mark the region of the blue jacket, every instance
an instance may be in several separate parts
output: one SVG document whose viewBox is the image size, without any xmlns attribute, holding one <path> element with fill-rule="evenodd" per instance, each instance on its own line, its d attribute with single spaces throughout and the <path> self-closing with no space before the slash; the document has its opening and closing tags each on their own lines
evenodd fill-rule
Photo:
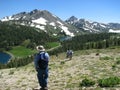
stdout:
<svg viewBox="0 0 120 90">
<path fill-rule="evenodd" d="M 44 61 L 48 61 L 48 63 L 50 58 L 48 53 L 43 51 L 39 52 L 39 53 L 35 55 L 34 60 L 34 64 L 36 69 L 40 68 L 39 67 L 38 60 L 40 59 L 40 55 L 38 54 L 41 54 L 41 58 L 44 59 L 46 60 Z M 44 56 L 43 57 L 44 54 L 42 53 L 45 53 L 45 59 Z"/>
</svg>

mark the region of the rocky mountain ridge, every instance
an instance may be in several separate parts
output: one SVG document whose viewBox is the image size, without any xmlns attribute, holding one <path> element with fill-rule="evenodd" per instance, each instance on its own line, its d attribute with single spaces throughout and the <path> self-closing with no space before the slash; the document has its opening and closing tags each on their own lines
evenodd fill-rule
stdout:
<svg viewBox="0 0 120 90">
<path fill-rule="evenodd" d="M 3 22 L 8 22 L 23 25 L 34 27 L 44 31 L 52 35 L 56 36 L 61 33 L 64 33 L 65 35 L 72 36 L 72 37 L 78 34 L 89 33 L 97 33 L 106 32 L 110 33 L 108 32 L 120 33 L 120 24 L 118 23 L 110 23 L 106 24 L 93 21 L 92 22 L 88 20 L 84 19 L 79 19 L 74 16 L 72 16 L 66 20 L 64 21 L 55 15 L 46 10 L 38 10 L 36 9 L 30 12 L 22 12 L 11 16 L 7 16 L 1 19 L 0 21 Z"/>
<path fill-rule="evenodd" d="M 77 28 L 81 28 L 85 30 L 86 31 L 93 33 L 106 32 L 113 32 L 117 33 L 120 32 L 120 24 L 118 23 L 108 23 L 108 24 L 96 22 L 95 21 L 91 21 L 84 19 L 79 19 L 74 16 L 71 16 L 70 18 L 65 21 L 66 22 L 77 27 Z"/>
<path fill-rule="evenodd" d="M 44 10 L 38 10 L 36 9 L 30 12 L 23 12 L 10 16 L 5 17 L 2 19 L 0 20 L 3 22 L 7 22 L 5 21 L 10 22 L 17 24 L 24 25 L 25 25 L 37 28 L 44 31 L 49 33 L 53 35 L 58 35 L 58 34 L 63 32 L 64 33 L 67 35 L 72 36 L 74 36 L 74 33 L 78 33 L 76 32 L 80 29 L 75 28 L 75 27 L 68 24 L 60 19 L 60 18 L 53 14 L 48 11 Z"/>
</svg>

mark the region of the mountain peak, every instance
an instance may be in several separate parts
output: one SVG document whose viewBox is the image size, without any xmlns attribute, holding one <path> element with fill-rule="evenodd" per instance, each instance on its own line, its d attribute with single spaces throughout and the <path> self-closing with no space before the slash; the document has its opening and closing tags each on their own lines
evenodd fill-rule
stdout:
<svg viewBox="0 0 120 90">
<path fill-rule="evenodd" d="M 66 22 L 73 25 L 78 28 L 81 28 L 85 31 L 93 33 L 106 32 L 110 32 L 110 28 L 111 29 L 114 31 L 115 30 L 119 30 L 120 32 L 120 24 L 116 23 L 118 24 L 114 23 L 112 23 L 106 24 L 94 21 L 84 19 L 84 18 L 79 19 L 74 16 L 71 16 L 70 18 L 66 20 Z"/>
<path fill-rule="evenodd" d="M 71 20 L 77 20 L 79 19 L 74 16 L 72 16 L 68 19 Z"/>
<path fill-rule="evenodd" d="M 35 9 L 29 13 L 32 14 L 39 12 L 41 10 Z"/>
<path fill-rule="evenodd" d="M 78 21 L 78 18 L 74 17 L 76 16 L 72 16 L 66 20 L 67 23 L 72 24 Z"/>
<path fill-rule="evenodd" d="M 113 23 L 107 24 L 97 22 L 93 22 L 92 20 L 92 22 L 83 18 L 81 19 L 76 18 L 78 17 L 72 16 L 65 21 L 65 22 L 55 15 L 46 10 L 41 10 L 35 9 L 29 12 L 23 12 L 10 16 L 4 17 L 4 18 L 0 20 L 2 22 L 6 21 L 17 24 L 29 26 L 37 28 L 44 31 L 52 34 L 55 35 L 59 34 L 59 32 L 63 31 L 67 34 L 65 35 L 74 36 L 76 33 L 77 35 L 88 32 L 91 33 L 105 32 L 109 32 L 110 29 L 120 30 L 120 24 Z"/>
<path fill-rule="evenodd" d="M 78 29 L 70 27 L 70 25 L 69 25 L 63 21 L 58 17 L 54 15 L 48 11 L 46 10 L 41 10 L 35 9 L 29 12 L 22 12 L 11 16 L 5 17 L 2 19 L 1 20 L 2 22 L 6 21 L 17 24 L 24 25 L 37 28 L 44 31 L 48 33 L 50 33 L 54 35 L 58 35 L 61 31 L 64 31 L 66 35 L 70 36 L 74 36 L 74 34 Z"/>
</svg>

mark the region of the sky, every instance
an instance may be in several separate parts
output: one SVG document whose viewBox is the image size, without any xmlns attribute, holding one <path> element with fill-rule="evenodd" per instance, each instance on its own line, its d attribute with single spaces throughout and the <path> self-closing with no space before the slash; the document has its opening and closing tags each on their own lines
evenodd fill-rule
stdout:
<svg viewBox="0 0 120 90">
<path fill-rule="evenodd" d="M 108 23 L 112 22 L 116 23 L 120 23 L 120 0 L 0 0 L 0 19 L 6 16 L 10 16 L 21 12 L 29 12 L 35 9 L 42 10 L 46 10 L 62 19 L 63 20 L 65 20 L 73 16 L 77 17 L 79 19 L 84 19 L 99 22 L 104 23 Z"/>
</svg>

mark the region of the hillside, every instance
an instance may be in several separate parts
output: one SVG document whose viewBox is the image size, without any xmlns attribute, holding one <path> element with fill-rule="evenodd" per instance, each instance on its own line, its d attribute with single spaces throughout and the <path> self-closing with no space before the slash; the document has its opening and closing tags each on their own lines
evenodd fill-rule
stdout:
<svg viewBox="0 0 120 90">
<path fill-rule="evenodd" d="M 41 44 L 45 45 L 45 43 L 53 42 L 58 40 L 58 39 L 49 35 L 47 35 L 49 34 L 38 29 L 31 27 L 14 24 L 12 24 L 5 22 L 2 23 L 0 23 L 0 37 L 1 35 L 0 40 L 0 49 L 1 51 L 8 50 L 12 49 L 13 46 L 17 46 L 22 45 L 28 48 L 34 48 L 36 44 L 37 45 Z"/>
<path fill-rule="evenodd" d="M 5 22 L 12 23 L 20 25 L 33 27 L 48 33 L 49 34 L 53 36 L 59 36 L 61 34 L 65 33 L 66 35 L 73 36 L 79 32 L 79 33 L 83 33 L 84 32 L 80 30 L 82 29 L 79 29 L 66 23 L 58 17 L 50 12 L 46 10 L 39 10 L 35 9 L 35 10 L 28 12 L 21 12 L 11 16 L 7 16 L 0 20 L 1 22 Z"/>
<path fill-rule="evenodd" d="M 120 90 L 120 83 L 119 85 L 114 87 L 102 88 L 97 84 L 97 80 L 102 78 L 106 78 L 111 76 L 115 76 L 120 77 L 120 64 L 117 64 L 116 66 L 115 64 L 117 60 L 120 60 L 120 48 L 113 48 L 111 49 L 102 49 L 86 50 L 76 51 L 75 50 L 74 55 L 72 60 L 69 60 L 65 59 L 65 53 L 62 53 L 57 56 L 59 57 L 53 56 L 51 56 L 51 60 L 49 65 L 50 69 L 49 83 L 48 88 L 49 86 L 49 90 Z M 0 90 L 33 90 L 33 88 L 37 88 L 38 86 L 37 78 L 36 76 L 36 72 L 34 68 L 34 64 L 32 63 L 30 63 L 30 64 L 23 67 L 7 69 L 4 69 L 0 70 Z M 86 78 L 94 80 L 95 80 L 96 84 L 94 86 L 90 87 L 81 87 L 79 86 L 82 80 Z M 99 53 L 99 55 L 96 55 L 96 53 Z M 115 67 L 113 69 L 113 65 L 115 65 Z M 106 58 L 108 59 L 105 59 Z"/>
<path fill-rule="evenodd" d="M 66 22 L 78 28 L 84 29 L 82 30 L 90 33 L 94 33 L 107 32 L 116 33 L 120 33 L 120 24 L 118 23 L 106 23 L 108 24 L 98 22 L 85 19 L 82 18 L 80 19 L 74 16 L 71 16 L 70 18 L 65 21 Z"/>
<path fill-rule="evenodd" d="M 7 22 L 11 24 L 11 23 L 20 25 L 33 27 L 48 33 L 49 34 L 53 36 L 59 36 L 64 34 L 72 37 L 78 35 L 80 35 L 88 33 L 101 33 L 105 32 L 110 33 L 108 32 L 115 33 L 120 33 L 120 24 L 118 23 L 107 23 L 107 24 L 95 21 L 93 21 L 81 18 L 78 18 L 74 16 L 72 16 L 66 20 L 65 21 L 59 18 L 59 17 L 52 13 L 46 10 L 41 10 L 35 9 L 29 12 L 25 12 L 27 11 L 20 12 L 10 16 L 6 16 L 1 19 L 0 18 L 0 22 Z"/>
</svg>

